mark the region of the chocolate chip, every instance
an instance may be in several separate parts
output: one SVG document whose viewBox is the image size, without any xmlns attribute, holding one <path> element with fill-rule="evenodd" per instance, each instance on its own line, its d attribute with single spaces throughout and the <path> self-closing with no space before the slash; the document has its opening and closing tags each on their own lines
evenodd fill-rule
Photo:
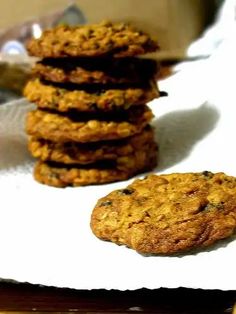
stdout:
<svg viewBox="0 0 236 314">
<path fill-rule="evenodd" d="M 132 189 L 122 189 L 124 190 L 119 190 L 118 193 L 124 195 L 130 195 L 134 193 L 134 190 Z"/>
<path fill-rule="evenodd" d="M 207 210 L 211 207 L 211 204 L 207 203 L 208 204 L 204 204 L 200 205 L 199 210 L 198 208 L 198 212 L 201 212 Z"/>
<path fill-rule="evenodd" d="M 214 174 L 212 172 L 208 171 L 204 171 L 203 170 L 202 175 L 208 178 L 212 178 Z"/>
<path fill-rule="evenodd" d="M 103 202 L 99 205 L 102 206 L 107 206 L 112 205 L 112 202 L 109 200 Z"/>
<path fill-rule="evenodd" d="M 160 97 L 164 97 L 168 96 L 168 93 L 164 91 L 160 91 Z"/>
</svg>

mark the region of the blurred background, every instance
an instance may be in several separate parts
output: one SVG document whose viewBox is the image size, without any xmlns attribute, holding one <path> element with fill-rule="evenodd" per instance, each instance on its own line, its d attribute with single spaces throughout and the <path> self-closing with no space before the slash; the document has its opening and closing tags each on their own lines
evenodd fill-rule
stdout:
<svg viewBox="0 0 236 314">
<path fill-rule="evenodd" d="M 162 48 L 161 56 L 169 58 L 170 57 L 183 56 L 186 48 L 188 44 L 200 35 L 207 25 L 213 21 L 217 8 L 221 1 L 217 0 L 121 0 L 78 0 L 74 1 L 62 0 L 51 0 L 47 1 L 43 0 L 8 0 L 6 1 L 0 1 L 0 29 L 8 28 L 30 19 L 37 19 L 42 16 L 65 9 L 70 3 L 76 3 L 84 15 L 87 22 L 91 23 L 100 21 L 103 19 L 110 19 L 116 21 L 129 21 L 149 32 L 158 39 Z"/>
<path fill-rule="evenodd" d="M 62 0 L 6 0 L 0 2 L 0 103 L 13 99 L 17 96 L 21 96 L 21 92 L 27 78 L 29 71 L 31 59 L 29 59 L 23 45 L 30 37 L 34 36 L 39 37 L 43 30 L 61 23 L 73 24 L 84 23 L 95 23 L 105 19 L 113 21 L 124 21 L 129 22 L 149 33 L 158 40 L 161 50 L 153 56 L 168 65 L 187 58 L 186 51 L 191 43 L 202 35 L 207 27 L 212 24 L 216 16 L 216 12 L 223 1 L 217 0 L 114 0 L 78 0 L 74 1 Z"/>
</svg>

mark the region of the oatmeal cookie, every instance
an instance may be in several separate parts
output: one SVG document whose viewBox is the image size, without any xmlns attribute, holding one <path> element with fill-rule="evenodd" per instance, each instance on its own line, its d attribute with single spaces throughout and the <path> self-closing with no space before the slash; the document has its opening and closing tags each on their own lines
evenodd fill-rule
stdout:
<svg viewBox="0 0 236 314">
<path fill-rule="evenodd" d="M 153 130 L 149 127 L 148 127 L 140 133 L 128 138 L 120 140 L 88 143 L 83 143 L 69 142 L 65 143 L 48 141 L 48 140 L 31 137 L 29 140 L 28 147 L 33 157 L 38 158 L 44 161 L 53 161 L 68 164 L 84 164 L 93 163 L 99 160 L 116 160 L 119 164 L 119 161 L 125 160 L 127 155 L 137 154 L 138 156 L 140 151 L 148 151 L 150 147 L 154 142 L 154 137 Z"/>
<path fill-rule="evenodd" d="M 140 152 L 141 156 L 137 160 L 132 156 L 128 158 L 130 160 L 123 160 L 123 162 L 118 164 L 113 162 L 108 165 L 108 161 L 98 164 L 84 166 L 80 165 L 67 165 L 40 161 L 36 163 L 34 174 L 35 179 L 39 182 L 48 185 L 58 187 L 75 186 L 79 186 L 97 184 L 101 184 L 125 180 L 139 173 L 151 170 L 155 167 L 157 162 L 156 147 L 154 144 L 147 153 Z"/>
<path fill-rule="evenodd" d="M 150 101 L 159 96 L 157 85 L 153 80 L 147 87 L 141 88 L 137 87 L 133 87 L 122 89 L 103 89 L 103 87 L 90 86 L 85 89 L 73 89 L 79 87 L 72 84 L 72 90 L 60 86 L 47 85 L 38 79 L 28 82 L 24 90 L 24 94 L 27 99 L 32 102 L 35 102 L 39 108 L 51 109 L 63 112 L 73 109 L 81 111 L 95 112 L 99 109 L 105 111 L 114 110 L 114 108 L 124 108 L 126 109 L 132 106 L 139 105 Z"/>
<path fill-rule="evenodd" d="M 32 39 L 27 43 L 27 48 L 30 55 L 38 57 L 53 57 L 53 58 L 69 56 L 74 57 L 95 57 L 109 54 L 115 57 L 123 57 L 139 55 L 155 51 L 159 48 L 157 42 L 151 39 L 149 35 L 130 26 L 129 24 L 122 23 L 103 22 L 99 24 L 75 26 L 59 26 L 53 29 L 45 30 L 40 38 L 36 39 Z"/>
<path fill-rule="evenodd" d="M 236 226 L 236 178 L 228 176 L 223 173 L 218 173 L 214 174 L 207 171 L 200 173 L 178 173 L 166 175 L 150 175 L 142 180 L 137 180 L 123 190 L 114 191 L 106 196 L 99 200 L 93 211 L 91 219 L 91 226 L 92 230 L 96 236 L 104 240 L 109 240 L 118 244 L 123 244 L 142 253 L 168 254 L 185 251 L 190 249 L 208 246 L 223 238 L 229 237 L 235 232 Z"/>
<path fill-rule="evenodd" d="M 89 142 L 118 139 L 128 137 L 141 132 L 153 117 L 152 111 L 146 106 L 140 106 L 123 112 L 119 114 L 107 114 L 101 113 L 100 115 L 96 114 L 92 115 L 90 112 L 88 115 L 81 113 L 76 113 L 64 115 L 58 113 L 39 110 L 35 110 L 28 113 L 26 121 L 26 131 L 28 134 L 38 138 L 42 138 L 56 142 L 68 142 L 72 141 L 79 142 Z"/>
<path fill-rule="evenodd" d="M 32 70 L 33 75 L 48 81 L 60 83 L 66 83 L 70 82 L 78 84 L 110 84 L 137 83 L 149 81 L 151 79 L 156 79 L 158 70 L 157 62 L 155 60 L 135 58 L 79 58 L 46 58 L 36 64 Z"/>
</svg>

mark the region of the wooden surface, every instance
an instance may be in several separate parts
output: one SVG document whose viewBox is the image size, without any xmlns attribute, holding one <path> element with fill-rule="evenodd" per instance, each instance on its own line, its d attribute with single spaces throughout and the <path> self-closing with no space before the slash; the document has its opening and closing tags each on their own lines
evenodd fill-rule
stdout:
<svg viewBox="0 0 236 314">
<path fill-rule="evenodd" d="M 183 288 L 177 289 L 160 289 L 152 290 L 144 289 L 123 292 L 114 290 L 110 291 L 100 290 L 85 291 L 37 286 L 33 285 L 1 282 L 0 285 L 0 314 L 7 311 L 28 312 L 53 312 L 60 313 L 64 312 L 75 313 L 131 313 L 135 312 L 163 314 L 208 314 L 233 313 L 233 305 L 236 300 L 236 292 L 232 291 L 225 292 L 216 290 L 212 291 L 188 289 Z"/>
</svg>

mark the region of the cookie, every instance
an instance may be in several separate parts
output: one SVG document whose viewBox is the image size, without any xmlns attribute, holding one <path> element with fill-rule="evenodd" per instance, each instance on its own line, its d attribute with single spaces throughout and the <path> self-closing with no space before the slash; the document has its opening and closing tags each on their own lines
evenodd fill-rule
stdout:
<svg viewBox="0 0 236 314">
<path fill-rule="evenodd" d="M 48 84 L 42 83 L 39 79 L 28 81 L 23 93 L 27 99 L 32 102 L 35 102 L 39 108 L 53 109 L 61 112 L 65 112 L 72 109 L 80 110 L 81 111 L 94 112 L 98 110 L 108 111 L 117 108 L 124 108 L 126 109 L 132 106 L 139 105 L 150 101 L 159 96 L 157 85 L 153 80 L 147 87 L 140 88 L 138 87 L 128 87 L 124 89 L 103 89 L 103 86 L 87 86 L 85 90 L 83 85 L 80 90 L 74 88 L 78 88 L 78 86 L 71 85 L 67 86 L 67 89 L 60 86 L 46 85 Z M 72 90 L 68 89 L 72 87 Z"/>
<path fill-rule="evenodd" d="M 89 142 L 118 139 L 128 137 L 141 132 L 153 117 L 152 111 L 146 106 L 139 106 L 121 113 L 107 114 L 102 113 L 98 114 L 71 113 L 66 116 L 58 113 L 39 110 L 35 110 L 28 113 L 26 121 L 26 131 L 28 134 L 38 138 L 42 138 L 56 142 L 68 142 L 72 141 L 79 142 Z"/>
<path fill-rule="evenodd" d="M 236 226 L 236 178 L 228 176 L 223 173 L 218 173 L 214 174 L 207 171 L 200 173 L 178 173 L 166 175 L 150 175 L 143 179 L 135 181 L 125 189 L 114 191 L 106 196 L 99 200 L 93 211 L 91 219 L 91 226 L 92 230 L 97 237 L 102 239 L 111 241 L 117 244 L 123 244 L 141 253 L 166 254 L 170 254 L 202 247 L 206 247 L 221 239 L 229 237 L 235 232 Z"/>
<path fill-rule="evenodd" d="M 88 143 L 82 143 L 70 142 L 64 143 L 48 141 L 49 140 L 35 138 L 33 137 L 29 139 L 28 147 L 33 157 L 38 158 L 44 161 L 53 161 L 68 164 L 84 164 L 93 163 L 99 160 L 114 160 L 119 161 L 125 160 L 126 156 L 141 151 L 148 151 L 150 146 L 154 141 L 154 135 L 153 130 L 149 127 L 148 127 L 140 133 L 126 139 L 119 140 Z"/>
<path fill-rule="evenodd" d="M 69 82 L 79 84 L 118 84 L 131 83 L 131 84 L 149 81 L 150 79 L 157 78 L 158 69 L 156 60 L 133 58 L 77 58 L 46 58 L 40 62 L 36 63 L 32 70 L 33 75 L 48 81 L 60 83 L 67 83 Z"/>
<path fill-rule="evenodd" d="M 138 158 L 134 156 L 127 157 L 128 159 L 118 164 L 114 162 L 108 163 L 108 161 L 91 165 L 84 166 L 74 165 L 67 166 L 63 164 L 53 163 L 40 161 L 36 163 L 34 174 L 35 179 L 39 182 L 48 185 L 57 187 L 76 186 L 82 186 L 86 185 L 110 183 L 111 182 L 126 180 L 135 175 L 152 169 L 156 166 L 157 160 L 156 149 L 156 145 L 152 146 L 149 151 L 144 152 L 140 152 L 140 156 Z"/>
<path fill-rule="evenodd" d="M 59 26 L 53 29 L 45 30 L 40 38 L 36 39 L 32 39 L 28 42 L 27 47 L 29 54 L 40 58 L 51 57 L 55 58 L 68 56 L 75 57 L 92 57 L 103 56 L 108 54 L 117 57 L 123 57 L 139 55 L 155 51 L 159 48 L 157 42 L 151 39 L 149 35 L 130 26 L 130 25 L 123 23 L 103 22 L 99 24 L 75 26 Z"/>
</svg>

